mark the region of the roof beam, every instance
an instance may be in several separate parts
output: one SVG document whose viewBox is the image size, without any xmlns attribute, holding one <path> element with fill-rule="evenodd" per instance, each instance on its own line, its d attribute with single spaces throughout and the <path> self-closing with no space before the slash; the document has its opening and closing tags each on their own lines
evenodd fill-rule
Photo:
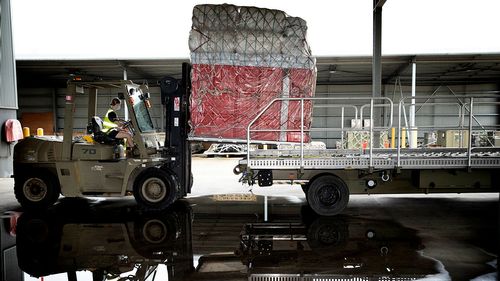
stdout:
<svg viewBox="0 0 500 281">
<path fill-rule="evenodd" d="M 398 68 L 386 78 L 384 78 L 382 83 L 384 84 L 388 84 L 389 83 L 395 78 L 401 75 L 409 66 L 412 62 L 416 61 L 415 58 L 415 56 L 411 57 L 408 57 L 407 62 L 400 64 Z"/>
<path fill-rule="evenodd" d="M 120 60 L 119 62 L 118 60 L 118 64 L 121 68 L 126 70 L 128 74 L 129 73 L 132 73 L 131 72 L 142 78 L 140 79 L 147 79 L 154 78 L 154 76 L 153 75 L 142 68 L 140 68 L 134 67 L 129 65 L 131 64 L 127 61 Z M 131 80 L 130 78 L 127 79 Z"/>
</svg>

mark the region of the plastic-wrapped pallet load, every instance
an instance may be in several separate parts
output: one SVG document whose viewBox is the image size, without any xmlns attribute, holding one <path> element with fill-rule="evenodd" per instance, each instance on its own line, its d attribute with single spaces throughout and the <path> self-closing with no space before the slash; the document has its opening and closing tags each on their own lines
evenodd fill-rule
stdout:
<svg viewBox="0 0 500 281">
<path fill-rule="evenodd" d="M 247 140 L 247 125 L 276 98 L 305 98 L 314 96 L 316 77 L 315 59 L 311 56 L 311 52 L 306 40 L 307 26 L 303 19 L 286 15 L 283 11 L 230 5 L 196 5 L 193 10 L 192 28 L 189 40 L 192 68 L 191 118 L 192 126 L 191 137 Z M 302 109 L 301 102 L 296 100 L 285 100 L 273 103 L 255 123 L 251 128 L 259 131 L 251 134 L 251 140 L 301 142 L 301 121 Z M 312 101 L 304 100 L 304 130 L 310 129 L 312 112 Z M 309 133 L 304 133 L 304 141 L 309 142 Z"/>
</svg>

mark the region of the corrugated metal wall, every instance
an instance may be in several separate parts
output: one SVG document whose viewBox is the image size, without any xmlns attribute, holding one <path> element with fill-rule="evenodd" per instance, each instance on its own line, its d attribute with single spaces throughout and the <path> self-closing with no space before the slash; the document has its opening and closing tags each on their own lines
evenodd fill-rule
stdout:
<svg viewBox="0 0 500 281">
<path fill-rule="evenodd" d="M 15 63 L 13 51 L 12 36 L 10 2 L 9 0 L 0 0 L 0 123 L 3 129 L 3 124 L 7 119 L 16 118 L 17 100 L 15 68 Z M 8 144 L 2 137 L 0 144 L 0 177 L 9 177 L 12 173 L 12 144 Z"/>
<path fill-rule="evenodd" d="M 66 89 L 35 88 L 37 89 L 20 88 L 19 92 L 20 114 L 24 112 L 55 112 L 56 130 L 61 132 L 64 125 L 64 100 Z M 441 106 L 424 106 L 416 114 L 417 126 L 433 125 L 446 126 L 458 125 L 457 107 Z M 332 86 L 317 86 L 316 97 L 370 97 L 372 89 L 370 85 L 336 85 Z M 336 127 L 341 128 L 340 108 L 323 108 L 315 106 L 313 110 L 313 128 Z M 160 102 L 160 88 L 151 86 L 150 91 L 153 105 L 152 110 L 153 123 L 158 131 L 163 131 L 164 125 L 163 108 Z M 84 132 L 87 125 L 87 94 L 77 96 L 76 100 L 75 123 L 75 130 Z M 496 124 L 498 119 L 497 105 L 485 105 L 477 106 L 474 112 L 477 119 L 484 125 Z M 397 127 L 398 102 L 401 97 L 400 90 L 404 96 L 410 96 L 411 86 L 398 87 L 394 92 L 394 85 L 385 85 L 384 95 L 394 100 L 394 121 L 393 126 Z M 472 94 L 485 91 L 498 90 L 498 85 L 482 84 L 483 85 L 468 85 L 450 86 L 451 90 L 460 96 L 466 93 Z M 111 99 L 117 96 L 119 89 L 107 89 L 98 91 L 98 105 L 97 114 L 102 117 L 107 110 Z M 416 96 L 444 95 L 450 97 L 450 101 L 457 101 L 447 86 L 442 86 L 436 91 L 437 87 L 425 86 L 418 86 Z M 333 148 L 341 138 L 339 132 L 313 132 L 312 136 L 313 140 L 324 142 L 328 147 Z M 344 128 L 350 128 L 354 116 L 353 111 L 345 110 Z M 326 101 L 316 101 L 315 105 L 323 105 Z M 123 111 L 118 114 L 123 117 Z M 419 132 L 421 138 L 424 132 Z M 365 114 L 370 113 L 366 110 Z"/>
<path fill-rule="evenodd" d="M 416 126 L 455 126 L 459 123 L 457 107 L 445 105 L 429 106 L 433 102 L 444 102 L 444 100 L 435 100 L 430 99 L 428 104 L 418 110 L 420 106 L 416 106 Z M 465 94 L 474 95 L 487 93 L 489 91 L 499 91 L 498 86 L 494 84 L 481 84 L 479 85 L 456 85 L 448 87 L 444 86 L 439 87 L 433 86 L 417 86 L 416 91 L 416 97 L 436 95 L 450 97 L 446 102 L 458 102 L 454 94 L 460 97 Z M 370 97 L 372 89 L 371 85 L 331 85 L 329 86 L 318 86 L 316 90 L 316 97 Z M 320 106 L 329 103 L 334 103 L 335 101 L 320 101 L 315 101 L 315 105 L 320 105 L 313 108 L 313 128 L 341 128 L 341 110 L 338 108 L 324 108 Z M 477 104 L 474 108 L 474 115 L 481 125 L 485 126 L 490 125 L 494 125 L 498 123 L 498 105 L 494 104 Z M 392 99 L 394 103 L 394 114 L 393 127 L 398 127 L 398 103 L 401 98 L 401 92 L 404 97 L 411 96 L 411 86 L 394 87 L 393 85 L 385 85 L 384 90 L 384 96 Z M 312 132 L 312 140 L 324 142 L 329 148 L 334 148 L 341 137 L 339 132 Z M 344 128 L 351 128 L 351 121 L 354 117 L 354 111 L 346 109 L 344 116 Z M 426 100 L 417 100 L 416 103 L 422 103 Z M 423 137 L 424 132 L 420 132 L 418 137 Z M 388 125 L 388 119 L 387 117 L 384 124 Z M 467 118 L 464 123 L 467 127 L 468 122 Z M 403 117 L 401 125 L 405 125 Z M 407 116 L 409 115 L 409 111 L 407 107 Z M 365 114 L 370 114 L 368 110 Z"/>
</svg>

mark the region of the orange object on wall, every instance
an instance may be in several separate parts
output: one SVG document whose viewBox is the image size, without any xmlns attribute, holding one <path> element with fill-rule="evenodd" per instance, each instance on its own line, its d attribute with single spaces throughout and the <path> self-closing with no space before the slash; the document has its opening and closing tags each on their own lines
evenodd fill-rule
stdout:
<svg viewBox="0 0 500 281">
<path fill-rule="evenodd" d="M 42 128 L 45 135 L 54 135 L 54 117 L 53 112 L 44 112 L 40 113 L 36 112 L 24 112 L 21 116 L 21 122 L 23 127 L 29 127 L 31 132 L 36 132 L 38 128 Z"/>
</svg>

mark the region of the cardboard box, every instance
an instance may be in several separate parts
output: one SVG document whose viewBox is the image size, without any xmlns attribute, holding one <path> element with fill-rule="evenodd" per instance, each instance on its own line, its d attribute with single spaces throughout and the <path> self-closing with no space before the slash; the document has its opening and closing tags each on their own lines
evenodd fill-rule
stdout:
<svg viewBox="0 0 500 281">
<path fill-rule="evenodd" d="M 351 128 L 360 129 L 361 129 L 361 120 L 359 119 L 351 119 Z"/>
<path fill-rule="evenodd" d="M 468 139 L 469 131 L 467 130 L 459 131 L 461 130 L 445 130 L 447 131 L 440 130 L 437 134 L 437 145 L 442 147 L 455 148 L 467 148 L 468 146 Z"/>
<path fill-rule="evenodd" d="M 363 122 L 363 127 L 365 128 L 369 128 L 371 127 L 371 123 L 372 123 L 370 119 L 364 119 Z"/>
</svg>

